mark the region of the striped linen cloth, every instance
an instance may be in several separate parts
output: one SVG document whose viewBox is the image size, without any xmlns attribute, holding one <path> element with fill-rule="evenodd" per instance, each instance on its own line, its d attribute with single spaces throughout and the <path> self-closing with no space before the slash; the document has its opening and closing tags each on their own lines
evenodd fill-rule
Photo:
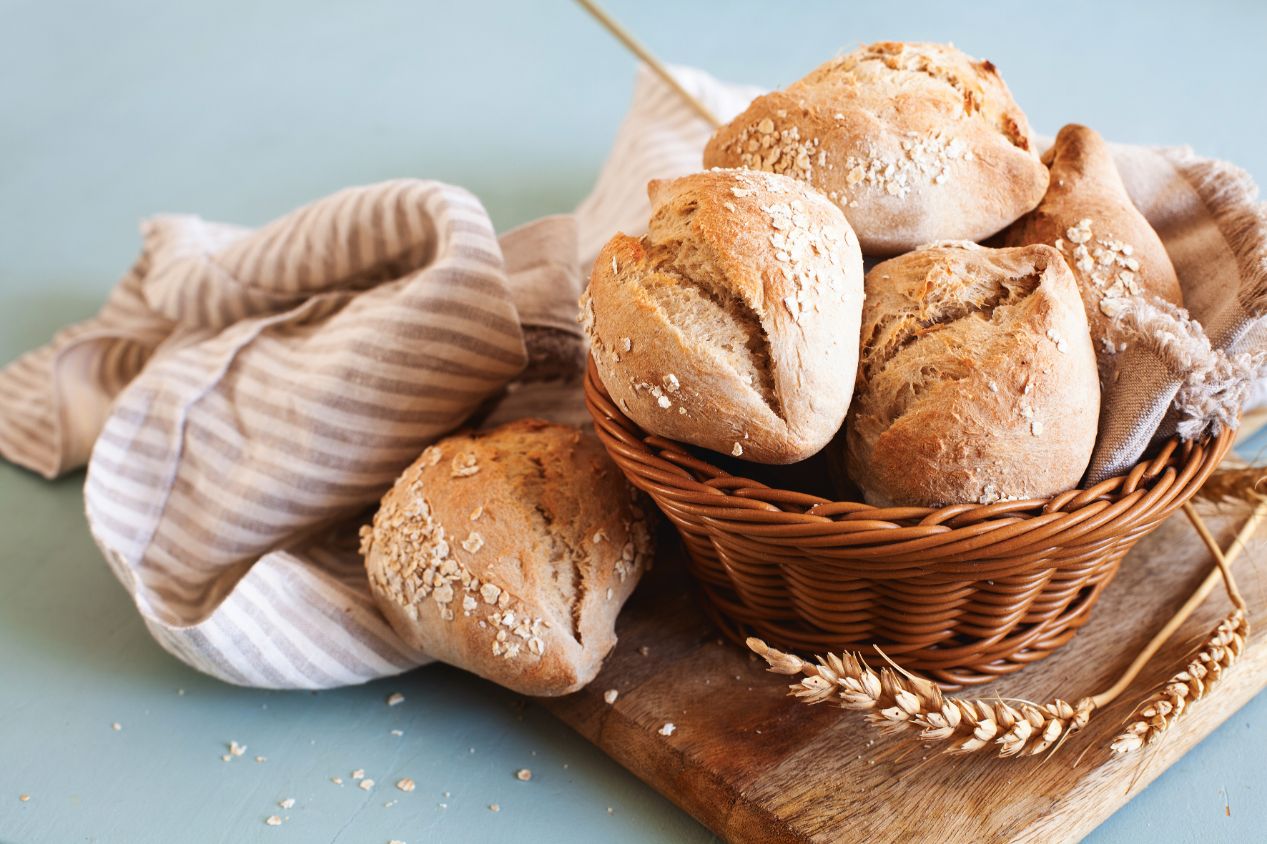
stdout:
<svg viewBox="0 0 1267 844">
<path fill-rule="evenodd" d="M 531 414 L 575 422 L 583 417 L 575 362 L 581 359 L 575 307 L 585 273 L 604 242 L 616 231 L 641 234 L 649 214 L 646 181 L 696 171 L 710 130 L 661 80 L 642 69 L 631 106 L 592 192 L 571 216 L 544 219 L 497 238 L 478 200 L 458 187 L 407 179 L 339 192 L 255 231 L 186 217 L 159 217 L 144 224 L 142 254 L 95 319 L 70 328 L 0 372 L 0 455 L 50 478 L 89 464 L 84 498 L 93 535 L 157 641 L 180 660 L 231 683 L 274 688 L 326 688 L 398 673 L 428 661 L 397 638 L 373 605 L 357 550 L 357 531 L 387 487 L 428 443 L 463 424 L 489 424 Z M 1267 218 L 1248 177 L 1229 165 L 1198 158 L 1185 151 L 1117 146 L 1117 161 L 1132 197 L 1161 234 L 1179 273 L 1190 308 L 1230 360 L 1260 356 L 1262 290 L 1267 287 Z M 1186 370 L 1159 345 L 1122 398 L 1137 405 L 1101 433 L 1100 467 L 1132 462 L 1161 426 L 1173 425 L 1173 396 L 1195 394 L 1214 370 L 1243 399 L 1245 374 L 1229 379 L 1226 365 Z M 735 116 L 760 90 L 724 84 L 693 68 L 675 68 L 679 81 L 724 120 Z"/>
<path fill-rule="evenodd" d="M 329 688 L 398 673 L 429 661 L 397 638 L 373 603 L 357 548 L 357 532 L 385 490 L 430 442 L 462 425 L 536 415 L 574 422 L 584 419 L 577 372 L 560 374 L 558 359 L 580 360 L 581 333 L 575 319 L 583 272 L 614 229 L 640 230 L 647 218 L 646 181 L 695 170 L 709 129 L 663 85 L 645 72 L 596 189 L 574 215 L 546 218 L 498 237 L 479 201 L 463 188 L 407 179 L 340 191 L 255 230 L 174 214 L 145 221 L 141 254 L 95 318 L 62 331 L 48 344 L 0 370 L 0 455 L 50 479 L 86 465 L 85 505 L 93 536 L 157 642 L 183 662 L 231 683 L 272 688 Z M 681 70 L 683 80 L 721 114 L 738 113 L 756 91 L 722 86 L 699 72 Z"/>
</svg>

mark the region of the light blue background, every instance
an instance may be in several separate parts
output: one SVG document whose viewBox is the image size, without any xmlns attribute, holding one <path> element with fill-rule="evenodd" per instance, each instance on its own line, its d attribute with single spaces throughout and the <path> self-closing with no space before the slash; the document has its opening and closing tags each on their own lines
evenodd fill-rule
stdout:
<svg viewBox="0 0 1267 844">
<path fill-rule="evenodd" d="M 138 219 L 158 211 L 194 211 L 211 218 L 256 224 L 341 186 L 408 174 L 462 183 L 483 198 L 499 228 L 572 207 L 588 190 L 630 96 L 631 59 L 570 2 L 209 2 L 3 0 L 0 4 L 0 361 L 44 340 L 58 326 L 91 313 L 136 252 Z M 0 464 L 0 841 L 36 842 L 485 840 L 708 840 L 706 831 L 532 704 L 447 668 L 427 668 L 405 678 L 319 695 L 239 690 L 195 675 L 154 646 L 95 551 L 82 521 L 79 475 L 51 484 Z M 841 48 L 880 38 L 949 40 L 997 63 L 1037 129 L 1051 134 L 1065 121 L 1084 121 L 1116 141 L 1191 144 L 1267 179 L 1266 5 L 1255 3 L 756 3 L 612 2 L 610 9 L 668 60 L 696 64 L 728 79 L 772 86 L 787 83 Z M 1097 841 L 1262 840 L 1267 823 L 1267 699 L 1259 697 L 1097 832 Z M 350 771 L 364 767 L 379 783 L 370 795 L 351 787 Z M 219 758 L 230 738 L 249 745 L 247 755 L 226 765 Z M 406 704 L 388 709 L 382 700 L 395 689 L 407 693 Z M 390 787 L 402 775 L 418 781 L 412 795 Z M 291 816 L 280 829 L 262 825 L 273 812 Z M 519 767 L 534 769 L 531 783 L 514 780 Z M 273 805 L 286 796 L 298 801 L 288 812 Z"/>
</svg>

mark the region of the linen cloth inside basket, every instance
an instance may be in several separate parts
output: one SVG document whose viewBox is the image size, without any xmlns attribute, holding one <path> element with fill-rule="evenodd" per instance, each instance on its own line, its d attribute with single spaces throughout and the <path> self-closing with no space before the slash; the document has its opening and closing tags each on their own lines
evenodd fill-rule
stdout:
<svg viewBox="0 0 1267 844">
<path fill-rule="evenodd" d="M 477 199 L 458 187 L 406 179 L 339 192 L 254 231 L 186 216 L 159 217 L 143 224 L 143 252 L 96 318 L 70 328 L 0 372 L 0 455 L 50 478 L 89 465 L 84 498 L 93 535 L 159 644 L 192 666 L 231 683 L 277 688 L 326 688 L 393 674 L 428 661 L 397 638 L 373 605 L 356 547 L 356 530 L 383 492 L 426 444 L 459 426 L 535 414 L 575 422 L 580 416 L 581 337 L 574 321 L 577 297 L 594 255 L 615 230 L 641 234 L 649 214 L 646 181 L 696 171 L 710 129 L 657 78 L 642 70 L 632 104 L 592 192 L 571 216 L 547 218 L 498 238 Z M 1161 310 L 1141 308 L 1124 328 L 1130 374 L 1107 404 L 1092 477 L 1132 464 L 1159 431 L 1194 435 L 1233 416 L 1262 363 L 1261 299 L 1267 267 L 1267 226 L 1250 180 L 1234 168 L 1177 150 L 1114 148 L 1130 194 L 1164 237 L 1193 312 L 1209 333 Z M 678 68 L 680 81 L 724 120 L 740 112 L 760 90 L 722 83 L 697 70 Z"/>
</svg>

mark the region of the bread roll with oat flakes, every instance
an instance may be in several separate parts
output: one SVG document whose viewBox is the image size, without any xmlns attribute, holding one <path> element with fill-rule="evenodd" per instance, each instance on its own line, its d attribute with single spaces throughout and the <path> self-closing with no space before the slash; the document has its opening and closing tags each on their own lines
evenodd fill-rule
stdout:
<svg viewBox="0 0 1267 844">
<path fill-rule="evenodd" d="M 813 455 L 837 432 L 849 405 L 856 367 L 863 270 L 858 241 L 838 208 L 802 182 L 776 174 L 739 170 L 715 170 L 648 185 L 653 208 L 647 235 L 639 239 L 618 233 L 604 248 L 595 263 L 582 308 L 598 373 L 612 399 L 645 431 L 763 463 L 791 463 Z"/>
<path fill-rule="evenodd" d="M 748 109 L 714 134 L 705 148 L 704 166 L 745 167 L 790 175 L 813 184 L 844 210 L 867 255 L 893 255 L 939 239 L 980 240 L 997 232 L 1037 205 L 1046 190 L 1048 173 L 1039 160 L 1028 122 L 992 63 L 975 60 L 948 44 L 879 42 L 827 62 L 786 89 L 756 98 Z"/>
<path fill-rule="evenodd" d="M 1135 295 L 1156 296 L 1182 308 L 1184 302 L 1177 276 L 1161 239 L 1130 200 L 1107 143 L 1092 129 L 1071 123 L 1060 130 L 1053 146 L 1044 156 L 1050 167 L 1050 187 L 1038 207 L 1015 223 L 1007 232 L 1004 239 L 1010 247 L 1043 242 L 1054 246 L 1066 259 L 1079 284 L 1095 347 L 1103 363 L 1118 350 L 1111 346 L 1106 333 L 1125 300 Z"/>
<path fill-rule="evenodd" d="M 963 242 L 934 244 L 875 266 L 867 275 L 859 384 L 846 428 L 847 470 L 870 504 L 926 506 L 1046 497 L 1077 486 L 1087 467 L 1097 434 L 1100 388 L 1086 317 L 1073 275 L 1055 248 L 1042 245 L 997 250 Z"/>
<path fill-rule="evenodd" d="M 532 419 L 516 421 L 486 432 L 452 436 L 428 448 L 387 493 L 371 525 L 362 530 L 362 548 L 372 592 L 391 625 L 405 641 L 429 655 L 524 694 L 550 696 L 571 693 L 592 680 L 615 641 L 614 620 L 650 561 L 652 542 L 648 522 L 636 496 L 593 435 L 570 427 Z"/>
</svg>

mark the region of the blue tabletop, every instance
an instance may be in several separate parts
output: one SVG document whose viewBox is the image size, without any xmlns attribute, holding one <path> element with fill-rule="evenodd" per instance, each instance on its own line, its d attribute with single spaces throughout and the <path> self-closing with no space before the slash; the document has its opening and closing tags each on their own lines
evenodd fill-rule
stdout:
<svg viewBox="0 0 1267 844">
<path fill-rule="evenodd" d="M 5 0 L 0 15 L 0 362 L 46 340 L 57 327 L 91 313 L 136 253 L 138 219 L 159 211 L 193 211 L 209 217 L 254 225 L 339 187 L 397 176 L 431 177 L 464 185 L 482 198 L 499 228 L 572 207 L 588 190 L 630 97 L 634 64 L 621 49 L 570 2 L 357 2 L 44 2 Z M 200 676 L 158 649 L 100 558 L 83 524 L 80 474 L 50 484 L 0 462 L 0 841 L 418 842 L 443 840 L 704 841 L 708 832 L 529 701 L 439 665 L 364 686 L 318 694 L 240 690 Z M 668 60 L 699 65 L 726 79 L 772 86 L 787 83 L 841 48 L 880 38 L 947 40 L 997 63 L 1037 130 L 1051 134 L 1065 122 L 1085 122 L 1115 141 L 1192 145 L 1267 178 L 1264 38 L 1267 5 L 1252 3 L 1062 3 L 704 4 L 611 0 L 608 8 Z M 1267 819 L 1267 699 L 1261 695 L 1094 833 L 1097 842 L 1261 840 Z"/>
</svg>

